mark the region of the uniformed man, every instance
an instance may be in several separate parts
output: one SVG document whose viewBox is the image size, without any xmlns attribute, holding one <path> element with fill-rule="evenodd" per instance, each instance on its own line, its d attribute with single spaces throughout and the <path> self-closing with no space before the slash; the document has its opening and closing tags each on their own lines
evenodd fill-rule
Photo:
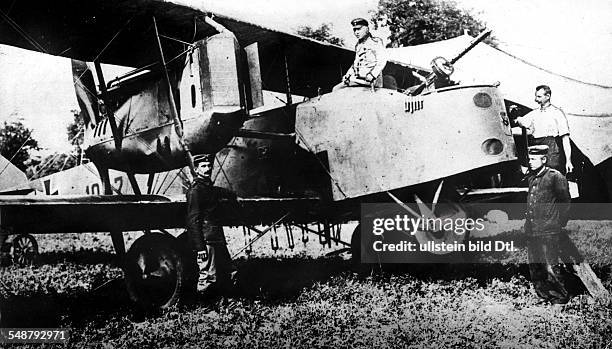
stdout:
<svg viewBox="0 0 612 349">
<path fill-rule="evenodd" d="M 547 166 L 555 169 L 564 174 L 572 172 L 570 134 L 567 118 L 563 111 L 559 108 L 551 104 L 551 90 L 549 86 L 545 85 L 536 86 L 535 100 L 541 107 L 532 111 L 523 117 L 520 117 L 516 120 L 519 125 L 527 128 L 527 134 L 533 137 L 530 143 L 533 145 L 545 145 L 549 147 Z M 563 157 L 557 143 L 557 138 L 561 139 L 562 143 Z M 521 134 L 519 129 L 515 134 Z"/>
<path fill-rule="evenodd" d="M 213 186 L 211 176 L 214 154 L 194 155 L 194 163 L 196 167 L 196 175 L 187 193 L 187 231 L 193 251 L 197 251 L 198 261 L 200 265 L 200 273 L 198 283 L 198 291 L 210 294 L 215 294 L 228 288 L 232 283 L 236 270 L 232 263 L 227 247 L 222 225 L 218 223 L 220 200 L 226 199 L 237 204 L 235 194 L 224 188 Z"/>
<path fill-rule="evenodd" d="M 529 241 L 528 248 L 529 268 L 531 277 L 536 293 L 542 298 L 554 304 L 565 304 L 569 301 L 568 283 L 570 277 L 559 260 L 566 257 L 561 255 L 561 241 L 569 240 L 569 237 L 562 236 L 565 232 L 560 229 L 567 224 L 569 216 L 569 209 L 570 197 L 567 179 L 560 172 L 547 166 L 547 155 L 549 148 L 545 145 L 529 146 L 529 173 L 527 177 L 529 188 L 528 192 L 525 231 Z"/>
<path fill-rule="evenodd" d="M 346 86 L 358 86 L 371 85 L 375 87 L 383 87 L 382 71 L 386 64 L 385 46 L 382 39 L 372 36 L 369 29 L 369 24 L 367 20 L 362 18 L 356 18 L 350 22 L 353 27 L 353 31 L 358 41 L 355 47 L 355 58 L 353 64 L 344 76 L 341 83 L 334 89 Z"/>
</svg>

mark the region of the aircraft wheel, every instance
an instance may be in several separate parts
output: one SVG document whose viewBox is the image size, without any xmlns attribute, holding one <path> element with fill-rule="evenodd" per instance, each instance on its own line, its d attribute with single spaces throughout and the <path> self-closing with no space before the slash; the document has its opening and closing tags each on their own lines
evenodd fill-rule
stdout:
<svg viewBox="0 0 612 349">
<path fill-rule="evenodd" d="M 127 290 L 132 301 L 141 308 L 146 310 L 165 309 L 173 306 L 179 302 L 187 290 L 188 281 L 185 261 L 181 253 L 181 249 L 176 239 L 169 235 L 158 233 L 149 233 L 135 241 L 126 255 L 124 272 L 125 272 Z"/>
<path fill-rule="evenodd" d="M 38 245 L 35 238 L 30 234 L 21 234 L 14 238 L 11 244 L 11 254 L 13 262 L 21 266 L 29 265 L 33 265 L 39 253 Z"/>
</svg>

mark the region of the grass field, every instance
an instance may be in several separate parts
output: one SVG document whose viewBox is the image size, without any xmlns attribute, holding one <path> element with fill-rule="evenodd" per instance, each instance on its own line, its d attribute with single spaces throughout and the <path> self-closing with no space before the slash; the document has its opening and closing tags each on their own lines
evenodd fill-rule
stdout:
<svg viewBox="0 0 612 349">
<path fill-rule="evenodd" d="M 270 249 L 270 237 L 266 236 L 256 243 L 250 257 L 241 256 L 236 261 L 241 273 L 238 287 L 232 295 L 211 302 L 203 300 L 191 307 L 144 315 L 132 311 L 123 285 L 121 269 L 112 266 L 111 240 L 106 234 L 52 235 L 39 237 L 42 254 L 37 267 L 11 267 L 0 269 L 3 320 L 15 327 L 72 327 L 70 347 L 96 347 L 105 348 L 128 347 L 326 347 L 353 348 L 364 347 L 445 348 L 612 348 L 612 305 L 584 296 L 575 297 L 563 310 L 540 303 L 530 284 L 523 250 L 496 264 L 433 265 L 408 265 L 355 271 L 348 260 L 338 256 L 326 257 L 327 253 L 341 247 L 323 248 L 315 235 L 305 244 L 295 234 L 296 248 L 287 250 L 285 234 L 279 231 L 280 249 L 275 252 Z M 612 222 L 571 221 L 568 227 L 572 238 L 588 257 L 597 262 L 592 266 L 608 290 L 612 290 Z M 234 252 L 244 245 L 242 229 L 226 232 L 230 239 L 230 249 Z M 347 241 L 353 227 L 344 226 L 343 237 Z M 128 246 L 138 234 L 128 234 Z M 520 229 L 505 234 L 520 234 Z"/>
</svg>

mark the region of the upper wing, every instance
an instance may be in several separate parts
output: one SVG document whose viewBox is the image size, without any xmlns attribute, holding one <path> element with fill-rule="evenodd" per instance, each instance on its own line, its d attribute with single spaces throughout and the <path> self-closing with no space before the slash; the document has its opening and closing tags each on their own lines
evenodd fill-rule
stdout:
<svg viewBox="0 0 612 349">
<path fill-rule="evenodd" d="M 141 67 L 157 61 L 158 51 L 152 24 L 152 16 L 156 18 L 161 35 L 188 42 L 193 42 L 217 32 L 203 20 L 210 12 L 200 7 L 183 5 L 170 2 L 149 0 L 21 0 L 0 3 L 0 43 L 84 61 L 93 61 L 124 66 Z M 232 31 L 243 48 L 253 43 L 258 43 L 263 89 L 285 93 L 288 89 L 286 73 L 289 73 L 291 94 L 314 96 L 320 91 L 327 92 L 338 82 L 353 61 L 353 51 L 348 49 L 271 29 L 216 14 L 214 20 Z M 169 60 L 183 52 L 186 46 L 177 41 L 162 38 L 166 59 Z"/>
</svg>

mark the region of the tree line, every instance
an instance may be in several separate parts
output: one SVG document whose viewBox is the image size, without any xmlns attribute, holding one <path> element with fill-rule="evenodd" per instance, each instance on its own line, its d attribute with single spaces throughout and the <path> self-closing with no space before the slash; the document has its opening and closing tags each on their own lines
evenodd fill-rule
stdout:
<svg viewBox="0 0 612 349">
<path fill-rule="evenodd" d="M 462 35 L 467 31 L 471 36 L 476 36 L 485 29 L 486 25 L 483 21 L 479 19 L 470 11 L 459 7 L 455 1 L 429 0 L 380 0 L 377 9 L 372 15 L 370 21 L 374 28 L 386 27 L 390 32 L 388 47 L 400 47 L 418 45 L 452 38 Z M 324 23 L 318 27 L 302 26 L 297 28 L 297 34 L 340 46 L 344 46 L 344 41 L 332 34 L 333 27 L 331 23 Z M 491 36 L 484 41 L 492 46 L 497 47 L 495 36 Z M 367 19 L 367 13 L 362 16 Z"/>
<path fill-rule="evenodd" d="M 57 152 L 41 157 L 35 154 L 41 150 L 37 140 L 32 137 L 32 130 L 28 128 L 19 120 L 9 121 L 5 121 L 0 128 L 0 155 L 11 161 L 17 168 L 26 173 L 27 177 L 31 180 L 74 167 L 79 164 L 81 152 L 80 144 L 82 144 L 83 136 L 82 128 L 83 123 L 77 110 L 71 110 L 73 121 L 66 127 L 66 133 L 67 139 L 71 142 L 72 147 L 68 153 L 61 153 Z"/>
</svg>

